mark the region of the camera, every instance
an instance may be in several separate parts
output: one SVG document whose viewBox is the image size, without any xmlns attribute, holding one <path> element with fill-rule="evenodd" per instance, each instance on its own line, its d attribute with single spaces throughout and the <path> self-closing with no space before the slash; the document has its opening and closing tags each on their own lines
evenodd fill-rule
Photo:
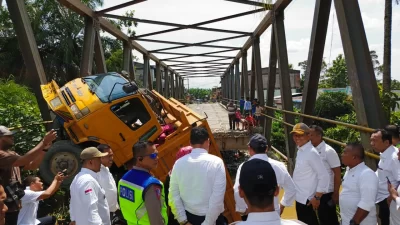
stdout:
<svg viewBox="0 0 400 225">
<path fill-rule="evenodd" d="M 16 209 L 20 208 L 20 201 L 21 199 L 25 194 L 23 185 L 21 183 L 17 181 L 14 181 L 5 187 L 5 190 L 7 197 L 4 201 L 8 208 Z"/>
</svg>

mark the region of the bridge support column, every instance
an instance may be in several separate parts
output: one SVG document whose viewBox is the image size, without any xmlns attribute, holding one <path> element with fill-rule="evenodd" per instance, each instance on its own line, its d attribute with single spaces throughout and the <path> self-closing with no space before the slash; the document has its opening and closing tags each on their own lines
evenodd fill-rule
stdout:
<svg viewBox="0 0 400 225">
<path fill-rule="evenodd" d="M 169 97 L 173 97 L 173 77 L 174 75 L 172 71 L 170 71 L 169 84 Z"/>
<path fill-rule="evenodd" d="M 156 91 L 162 94 L 162 86 L 161 71 L 161 67 L 160 63 L 157 62 L 156 65 Z"/>
<path fill-rule="evenodd" d="M 180 98 L 179 89 L 180 88 L 179 85 L 179 80 L 180 78 L 178 74 L 175 74 L 175 98 L 178 99 Z"/>
<path fill-rule="evenodd" d="M 171 97 L 175 98 L 176 97 L 175 93 L 176 95 L 175 84 L 175 73 L 171 73 Z"/>
<path fill-rule="evenodd" d="M 307 63 L 307 68 L 305 78 L 302 102 L 302 113 L 310 115 L 314 114 L 314 108 L 316 100 L 318 87 L 320 76 L 322 63 L 325 44 L 328 25 L 332 0 L 317 0 L 315 5 L 314 18 L 313 24 L 310 44 Z M 306 124 L 311 124 L 312 120 L 308 118 L 302 117 L 299 119 Z"/>
<path fill-rule="evenodd" d="M 169 98 L 170 93 L 169 86 L 169 82 L 170 84 L 169 79 L 170 79 L 169 76 L 169 71 L 167 67 L 165 67 L 164 72 L 164 93 L 166 98 Z"/>
<path fill-rule="evenodd" d="M 248 97 L 250 97 L 249 94 L 248 70 L 247 61 L 247 51 L 243 51 L 245 52 L 242 52 L 242 82 L 243 86 L 242 91 L 242 96 L 246 99 Z"/>
<path fill-rule="evenodd" d="M 257 94 L 258 102 L 259 100 L 261 106 L 264 106 L 265 100 L 264 95 L 264 91 L 262 73 L 261 59 L 260 50 L 260 43 L 259 36 L 257 36 L 254 41 L 253 46 L 253 50 L 255 66 L 255 72 L 257 84 Z M 260 124 L 264 124 L 264 117 L 260 117 Z"/>
<path fill-rule="evenodd" d="M 84 77 L 92 74 L 93 62 L 94 53 L 95 31 L 95 24 L 94 26 L 95 21 L 90 17 L 85 17 L 84 41 L 80 68 L 80 77 Z"/>
<path fill-rule="evenodd" d="M 143 61 L 144 59 L 143 68 L 143 87 L 145 88 L 149 88 L 149 84 L 148 83 L 150 74 L 149 67 L 149 57 L 147 55 L 143 54 Z"/>
<path fill-rule="evenodd" d="M 130 75 L 131 79 L 135 81 L 136 79 L 136 73 L 135 71 L 133 58 L 132 51 L 130 53 L 130 60 L 129 67 Z"/>
<path fill-rule="evenodd" d="M 380 99 L 372 62 L 369 52 L 369 49 L 359 6 L 358 1 L 339 0 L 334 1 L 337 14 L 338 23 L 340 30 L 341 36 L 348 72 L 349 79 L 352 90 L 353 101 L 356 110 L 357 120 L 359 125 L 374 128 L 383 128 L 387 123 Z M 370 135 L 369 133 L 361 132 L 361 138 L 364 148 L 372 152 L 369 139 Z M 366 160 L 367 165 L 373 169 L 377 167 L 374 159 L 368 158 Z"/>
<path fill-rule="evenodd" d="M 6 0 L 7 5 L 10 15 L 16 34 L 17 38 L 25 64 L 27 68 L 27 78 L 25 82 L 33 91 L 37 100 L 38 104 L 41 114 L 43 120 L 46 121 L 52 120 L 51 119 L 48 106 L 45 100 L 43 99 L 40 84 L 47 84 L 47 80 L 41 59 L 39 53 L 38 49 L 31 25 L 25 6 L 24 0 Z"/>
<path fill-rule="evenodd" d="M 270 48 L 269 63 L 269 70 L 267 84 L 267 100 L 266 105 L 273 108 L 273 104 L 276 80 L 276 72 L 277 56 L 275 38 L 274 24 L 272 25 L 271 36 Z M 267 117 L 265 122 L 264 129 L 264 133 L 266 137 L 269 149 L 271 148 L 271 141 L 270 143 L 272 132 L 272 119 Z M 269 116 L 274 118 L 274 114 L 275 114 L 274 110 L 268 109 L 266 109 L 266 114 Z"/>
<path fill-rule="evenodd" d="M 241 85 L 240 78 L 239 65 L 239 61 L 238 59 L 235 63 L 235 86 L 236 96 L 236 100 L 238 100 L 238 102 L 241 98 Z"/>
<path fill-rule="evenodd" d="M 95 39 L 94 48 L 95 58 L 96 72 L 99 73 L 107 73 L 107 70 L 105 61 L 104 52 L 101 40 L 100 33 L 98 29 L 96 29 L 95 34 Z"/>
<path fill-rule="evenodd" d="M 131 71 L 131 65 L 129 64 L 132 64 L 131 54 L 132 48 L 130 44 L 128 42 L 124 41 L 123 44 L 123 70 L 127 72 L 129 75 L 130 79 L 134 80 L 133 71 Z M 117 72 L 119 72 L 118 70 Z"/>
<path fill-rule="evenodd" d="M 233 104 L 235 104 L 237 103 L 233 101 L 234 100 L 236 99 L 235 92 L 236 94 L 235 85 L 235 81 L 234 66 L 231 66 L 229 71 L 230 71 L 231 82 L 230 86 L 232 87 L 230 88 L 231 94 L 231 102 L 232 100 L 233 102 Z"/>
<path fill-rule="evenodd" d="M 152 69 L 150 65 L 150 63 L 149 61 L 148 68 L 149 73 L 148 76 L 149 74 L 148 79 L 148 89 L 151 90 L 153 89 L 153 78 L 154 70 L 152 74 Z"/>
<path fill-rule="evenodd" d="M 282 103 L 282 109 L 289 111 L 293 111 L 293 106 L 291 88 L 289 72 L 288 59 L 286 40 L 285 32 L 284 19 L 284 14 L 282 10 L 275 18 L 275 27 L 274 25 L 275 33 L 275 41 L 277 49 L 277 54 L 279 66 L 280 74 L 280 87 Z M 295 162 L 294 163 L 295 151 L 296 147 L 290 133 L 293 128 L 286 125 L 285 124 L 286 146 L 288 161 L 288 169 L 291 174 L 293 173 Z M 295 124 L 295 120 L 293 115 L 284 113 L 283 115 L 284 121 L 291 124 Z"/>
<path fill-rule="evenodd" d="M 252 48 L 252 53 L 251 66 L 251 70 L 250 93 L 250 101 L 253 101 L 255 98 L 256 79 L 255 68 L 255 61 L 254 52 L 254 48 Z M 254 44 L 253 45 L 254 47 Z"/>
</svg>

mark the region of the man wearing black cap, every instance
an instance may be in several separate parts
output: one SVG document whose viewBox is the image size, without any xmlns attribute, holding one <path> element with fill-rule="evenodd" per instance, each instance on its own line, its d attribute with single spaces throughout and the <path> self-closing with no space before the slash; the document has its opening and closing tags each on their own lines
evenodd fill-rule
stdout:
<svg viewBox="0 0 400 225">
<path fill-rule="evenodd" d="M 247 221 L 238 223 L 241 225 L 288 225 L 301 224 L 293 221 L 281 220 L 279 215 L 274 206 L 274 198 L 278 196 L 279 192 L 279 187 L 277 183 L 277 178 L 274 169 L 270 163 L 261 159 L 254 159 L 246 162 L 242 165 L 241 172 L 239 179 L 239 194 L 245 201 L 248 207 L 248 212 L 249 212 Z"/>
<path fill-rule="evenodd" d="M 283 188 L 285 191 L 284 195 L 280 203 L 278 197 L 275 197 L 274 202 L 275 210 L 281 214 L 286 206 L 291 206 L 295 199 L 296 189 L 293 181 L 285 166 L 282 162 L 277 161 L 268 157 L 266 153 L 268 147 L 266 138 L 260 134 L 255 134 L 250 140 L 248 144 L 249 153 L 251 157 L 249 160 L 260 159 L 269 162 L 272 166 L 276 175 L 277 182 L 279 186 Z M 234 194 L 236 205 L 236 211 L 242 214 L 242 215 L 246 215 L 248 208 L 243 198 L 239 194 L 239 178 L 241 174 L 241 169 L 243 164 L 241 164 L 238 169 L 234 186 Z M 242 217 L 245 219 L 245 216 Z"/>
<path fill-rule="evenodd" d="M 34 148 L 26 153 L 25 155 L 21 156 L 10 150 L 14 145 L 14 133 L 4 126 L 0 126 L 0 177 L 3 179 L 0 183 L 6 190 L 8 190 L 7 185 L 8 186 L 12 183 L 21 183 L 20 166 L 25 170 L 34 170 L 38 168 L 45 154 L 45 149 L 49 148 L 52 142 L 56 137 L 56 132 L 52 130 L 48 132 L 40 143 Z M 5 216 L 6 224 L 16 224 L 18 219 L 18 215 L 20 208 L 20 203 L 16 204 L 15 202 L 20 202 L 18 201 L 7 202 L 8 206 L 8 211 Z"/>
</svg>

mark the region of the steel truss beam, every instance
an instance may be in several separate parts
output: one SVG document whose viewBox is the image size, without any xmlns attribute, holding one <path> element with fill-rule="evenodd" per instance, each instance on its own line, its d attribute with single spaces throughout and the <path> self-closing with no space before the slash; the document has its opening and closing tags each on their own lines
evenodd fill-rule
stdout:
<svg viewBox="0 0 400 225">
<path fill-rule="evenodd" d="M 188 28 L 175 28 L 159 31 L 145 34 L 136 36 L 136 38 L 139 38 L 149 36 L 176 31 L 177 31 L 190 28 L 199 26 L 213 23 L 222 21 L 247 15 L 249 15 L 260 12 L 264 11 L 264 9 L 255 9 L 257 10 L 253 10 L 241 13 L 228 16 L 210 20 L 193 24 L 189 25 L 188 24 Z"/>
<path fill-rule="evenodd" d="M 131 1 L 124 3 L 108 8 L 98 11 L 94 12 L 96 13 L 96 16 L 101 16 L 106 13 L 112 11 L 127 7 L 128 6 L 129 6 L 140 3 L 145 1 L 147 0 L 134 0 L 132 1 Z"/>
<path fill-rule="evenodd" d="M 184 65 L 199 64 L 203 64 L 218 65 L 230 65 L 229 63 L 225 63 L 211 62 L 206 63 L 202 62 L 189 62 L 185 63 L 177 64 L 173 65 L 169 65 L 169 66 L 174 67 Z"/>
<path fill-rule="evenodd" d="M 336 10 L 338 23 L 340 31 L 343 46 L 350 84 L 352 89 L 353 102 L 357 113 L 356 114 L 358 124 L 373 128 L 381 128 L 387 125 L 387 118 L 385 116 L 380 99 L 372 62 L 369 52 L 369 48 L 358 1 L 354 0 L 335 0 L 334 2 Z M 370 134 L 365 132 L 361 132 L 361 140 L 365 149 L 372 151 L 369 140 Z M 375 170 L 376 167 L 376 162 L 370 158 L 366 162 L 368 166 Z"/>
<path fill-rule="evenodd" d="M 178 65 L 174 67 L 185 68 L 197 68 L 201 69 L 208 68 L 223 69 L 225 69 L 225 67 L 221 67 L 218 65 L 213 65 L 201 66 L 193 67 L 195 66 L 185 65 Z"/>
<path fill-rule="evenodd" d="M 235 65 L 234 64 L 236 60 L 241 58 L 242 52 L 246 51 L 247 50 L 252 46 L 254 37 L 261 36 L 266 29 L 273 23 L 274 17 L 275 12 L 280 12 L 284 10 L 292 1 L 293 0 L 277 0 L 273 7 L 274 8 L 270 11 L 268 13 L 263 19 L 254 31 L 251 36 L 245 43 L 242 48 L 237 54 L 235 58 L 235 59 L 232 60 L 231 65 Z M 229 67 L 228 67 L 226 71 L 228 71 Z"/>
<path fill-rule="evenodd" d="M 157 54 L 163 54 L 178 55 L 191 57 L 192 56 L 202 56 L 213 57 L 215 56 L 210 56 L 210 55 L 219 53 L 223 53 L 227 52 L 236 51 L 233 49 L 229 49 L 227 50 L 223 50 L 211 52 L 202 53 L 196 54 L 184 53 L 168 52 L 157 52 Z"/>
<path fill-rule="evenodd" d="M 221 46 L 217 45 L 207 45 L 205 44 L 211 43 L 228 40 L 245 37 L 248 35 L 239 35 L 237 36 L 229 37 L 200 42 L 194 43 L 175 42 L 171 41 L 167 41 L 150 39 L 138 38 L 137 41 L 144 41 L 158 43 L 171 44 L 180 45 L 182 46 L 177 46 L 163 49 L 153 50 L 150 52 L 155 52 L 169 50 L 183 48 L 196 46 L 201 47 L 221 48 L 234 49 L 240 49 L 240 47 Z"/>
<path fill-rule="evenodd" d="M 247 0 L 224 0 L 227 1 L 234 2 L 244 4 L 255 6 L 263 7 L 264 9 L 269 10 L 273 9 L 274 4 L 268 4 L 260 2 L 256 2 Z"/>
<path fill-rule="evenodd" d="M 199 70 L 192 70 L 180 69 L 176 69 L 176 71 L 180 73 L 191 72 L 224 72 L 223 69 L 215 69 Z"/>
<path fill-rule="evenodd" d="M 212 59 L 214 60 L 201 61 L 197 62 L 193 61 L 189 61 L 175 60 L 163 60 L 166 61 L 172 62 L 187 63 L 199 63 L 197 64 L 206 63 L 215 62 L 227 60 L 228 59 Z"/>
<path fill-rule="evenodd" d="M 302 98 L 302 113 L 310 115 L 314 115 L 314 108 L 316 100 L 318 87 L 320 76 L 322 63 L 325 44 L 332 2 L 332 0 L 317 0 L 315 4 L 314 17 L 309 50 L 307 63 L 307 67 Z M 299 119 L 306 124 L 311 124 L 311 119 L 303 117 Z"/>
<path fill-rule="evenodd" d="M 162 59 L 159 60 L 164 61 L 171 59 L 180 59 L 185 58 L 194 57 L 196 56 L 177 56 L 179 57 L 174 57 Z M 209 55 L 211 56 L 204 55 L 200 57 L 210 57 L 221 58 L 228 59 L 232 59 L 235 57 L 223 56 L 215 56 Z"/>
<path fill-rule="evenodd" d="M 80 77 L 84 77 L 92 74 L 93 62 L 94 56 L 95 34 L 95 29 L 96 31 L 95 25 L 96 21 L 94 20 L 90 17 L 85 17 L 84 39 L 84 41 L 82 51 L 82 58 L 80 64 Z"/>
<path fill-rule="evenodd" d="M 150 53 L 142 46 L 135 41 L 130 39 L 130 38 L 105 18 L 97 17 L 96 12 L 91 9 L 84 4 L 79 0 L 57 0 L 60 4 L 69 9 L 84 17 L 89 17 L 93 18 L 97 20 L 100 26 L 100 28 L 122 41 L 129 41 L 132 45 L 133 48 L 143 54 L 147 54 L 149 58 L 155 62 L 159 62 L 163 67 L 167 67 L 168 65 L 161 61 L 154 55 Z"/>
<path fill-rule="evenodd" d="M 248 32 L 229 30 L 223 29 L 219 29 L 206 27 L 202 27 L 187 25 L 174 23 L 159 21 L 143 19 L 131 17 L 122 16 L 109 14 L 104 14 L 103 16 L 105 17 L 123 20 L 134 21 L 140 23 L 146 23 L 151 24 L 168 26 L 177 27 L 184 29 L 194 29 L 208 31 L 219 32 L 224 33 L 243 34 L 250 35 L 252 34 Z"/>
</svg>

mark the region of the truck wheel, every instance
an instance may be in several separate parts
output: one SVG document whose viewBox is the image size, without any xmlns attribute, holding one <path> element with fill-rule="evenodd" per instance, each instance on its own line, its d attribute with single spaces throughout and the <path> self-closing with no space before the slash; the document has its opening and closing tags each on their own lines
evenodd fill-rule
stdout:
<svg viewBox="0 0 400 225">
<path fill-rule="evenodd" d="M 82 150 L 79 146 L 68 140 L 63 140 L 56 142 L 51 146 L 49 150 L 44 157 L 43 161 L 40 166 L 40 174 L 46 184 L 51 184 L 56 174 L 66 169 L 66 172 L 69 177 L 63 181 L 61 187 L 65 188 L 69 188 L 70 185 L 75 176 L 81 169 L 81 165 L 80 154 Z"/>
</svg>

